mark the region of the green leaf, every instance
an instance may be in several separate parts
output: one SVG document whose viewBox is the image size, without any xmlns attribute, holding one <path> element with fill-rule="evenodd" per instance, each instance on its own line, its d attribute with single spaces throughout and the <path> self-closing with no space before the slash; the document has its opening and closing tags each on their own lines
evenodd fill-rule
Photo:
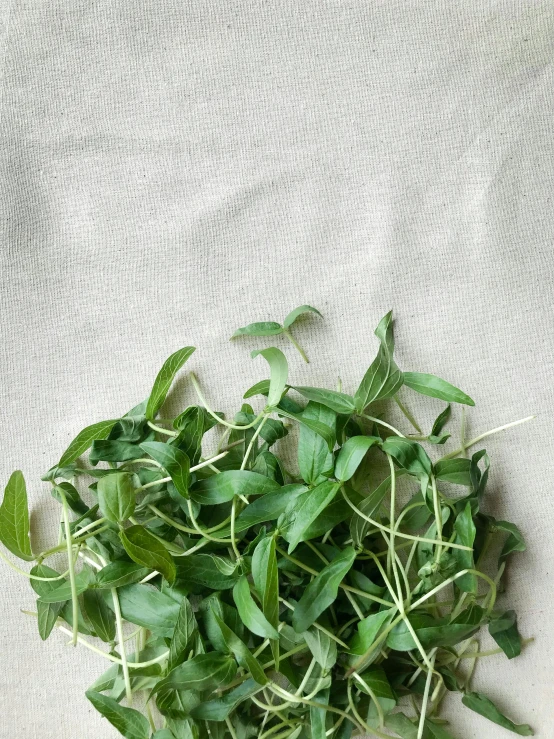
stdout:
<svg viewBox="0 0 554 739">
<path fill-rule="evenodd" d="M 92 465 L 96 465 L 100 461 L 117 462 L 121 462 L 138 459 L 143 456 L 140 446 L 126 441 L 114 440 L 102 440 L 96 439 L 92 444 L 91 450 L 89 454 L 89 460 Z"/>
<path fill-rule="evenodd" d="M 105 439 L 119 419 L 104 421 L 91 425 L 83 429 L 72 441 L 61 457 L 58 466 L 63 467 L 69 465 L 77 459 L 82 453 L 88 449 L 95 440 L 100 439 Z"/>
<path fill-rule="evenodd" d="M 286 317 L 283 324 L 284 328 L 287 329 L 296 321 L 299 316 L 308 312 L 312 312 L 322 317 L 322 314 L 315 308 L 311 306 L 307 305 L 301 305 L 289 313 Z"/>
<path fill-rule="evenodd" d="M 239 665 L 249 672 L 257 683 L 261 685 L 266 685 L 268 680 L 261 665 L 241 639 L 233 632 L 217 614 L 213 614 L 218 625 L 227 648 L 232 652 Z"/>
<path fill-rule="evenodd" d="M 267 396 L 269 394 L 270 380 L 262 380 L 254 385 L 246 391 L 242 398 L 246 399 L 258 395 L 263 395 Z"/>
<path fill-rule="evenodd" d="M 150 568 L 142 566 L 134 562 L 120 561 L 113 561 L 98 571 L 94 587 L 98 589 L 106 589 L 117 588 L 137 582 L 147 576 L 150 572 Z"/>
<path fill-rule="evenodd" d="M 197 585 L 206 587 L 213 590 L 223 590 L 232 588 L 236 584 L 237 575 L 236 571 L 233 575 L 222 573 L 217 561 L 213 555 L 207 554 L 196 554 L 179 558 L 177 562 L 177 574 L 179 579 L 184 581 L 188 585 L 192 583 Z"/>
<path fill-rule="evenodd" d="M 178 448 L 161 442 L 143 442 L 141 445 L 142 450 L 165 468 L 177 490 L 184 498 L 188 497 L 188 492 L 190 481 L 190 462 L 188 456 Z"/>
<path fill-rule="evenodd" d="M 44 603 L 58 603 L 71 600 L 72 596 L 72 592 L 70 582 L 62 579 L 57 586 L 40 596 L 40 601 Z M 76 594 L 79 595 L 86 591 L 94 580 L 94 576 L 90 568 L 86 566 L 75 576 Z"/>
<path fill-rule="evenodd" d="M 426 739 L 453 739 L 452 735 L 448 732 L 445 729 L 442 725 L 436 724 L 430 720 L 426 720 L 424 724 L 427 734 Z"/>
<path fill-rule="evenodd" d="M 241 328 L 237 329 L 231 337 L 232 338 L 243 335 L 258 336 L 264 336 L 277 335 L 283 333 L 284 329 L 278 322 L 256 322 Z"/>
<path fill-rule="evenodd" d="M 65 497 L 70 509 L 75 513 L 80 516 L 87 514 L 90 510 L 88 506 L 84 503 L 75 487 L 68 482 L 60 482 L 52 486 L 51 494 L 53 498 L 63 505 L 63 497 Z"/>
<path fill-rule="evenodd" d="M 449 383 L 436 376 L 429 374 L 410 372 L 404 372 L 404 384 L 420 394 L 444 400 L 448 402 L 453 402 L 473 406 L 475 405 L 474 401 L 466 394 Z"/>
<path fill-rule="evenodd" d="M 350 479 L 355 473 L 369 449 L 376 444 L 381 442 L 380 438 L 372 436 L 355 436 L 348 439 L 342 447 L 337 457 L 335 465 L 335 476 L 339 481 L 344 482 Z"/>
<path fill-rule="evenodd" d="M 175 737 L 173 733 L 167 729 L 162 729 L 157 731 L 152 735 L 152 739 L 175 739 Z"/>
<path fill-rule="evenodd" d="M 467 707 L 495 723 L 521 736 L 533 736 L 534 732 L 528 724 L 517 725 L 501 713 L 495 705 L 485 696 L 476 692 L 465 693 L 462 699 L 463 704 Z"/>
<path fill-rule="evenodd" d="M 336 664 L 337 658 L 337 643 L 333 640 L 325 633 L 315 627 L 311 627 L 301 634 L 309 648 L 315 661 L 319 664 L 324 671 L 328 671 Z"/>
<path fill-rule="evenodd" d="M 42 640 L 46 640 L 50 635 L 65 604 L 65 601 L 54 603 L 44 603 L 37 599 L 38 625 L 39 634 Z M 53 590 L 60 585 L 61 579 L 56 579 L 50 582 L 31 579 L 30 583 L 34 591 L 40 596 L 45 595 Z M 59 578 L 60 573 L 45 565 L 41 564 L 35 566 L 31 569 L 30 574 L 39 577 Z"/>
<path fill-rule="evenodd" d="M 280 407 L 275 411 L 281 415 L 293 419 L 313 431 L 324 439 L 327 445 L 329 453 L 333 450 L 336 440 L 336 432 L 326 424 L 310 418 L 306 415 L 285 410 Z"/>
<path fill-rule="evenodd" d="M 484 619 L 484 611 L 480 606 L 472 605 L 451 621 L 447 619 L 435 619 L 426 614 L 414 612 L 407 617 L 423 647 L 427 649 L 443 646 L 453 646 L 463 640 L 468 638 L 478 630 Z M 417 648 L 405 621 L 401 621 L 389 633 L 386 643 L 390 648 L 399 651 L 409 651 Z"/>
<path fill-rule="evenodd" d="M 396 705 L 397 701 L 385 672 L 381 665 L 372 665 L 360 675 L 363 682 L 355 681 L 356 687 L 369 694 L 365 686 L 369 687 L 379 704 L 384 715 L 391 711 Z M 373 700 L 370 704 L 367 716 L 368 723 L 375 728 L 379 727 L 380 721 L 379 712 Z"/>
<path fill-rule="evenodd" d="M 468 459 L 460 458 L 439 460 L 434 466 L 434 473 L 436 478 L 450 483 L 467 486 L 471 485 L 470 467 L 472 462 Z"/>
<path fill-rule="evenodd" d="M 310 723 L 311 739 L 326 739 L 326 720 L 327 712 L 325 708 L 321 708 L 317 706 L 311 705 L 310 708 Z M 329 701 L 330 688 L 328 687 L 318 692 L 313 699 L 314 702 L 319 704 L 328 705 Z"/>
<path fill-rule="evenodd" d="M 499 520 L 489 517 L 489 519 L 493 526 L 493 530 L 498 531 L 508 532 L 508 536 L 505 542 L 499 558 L 499 562 L 503 561 L 512 553 L 517 551 L 521 552 L 526 550 L 526 545 L 522 534 L 518 527 L 514 524 L 506 521 Z"/>
<path fill-rule="evenodd" d="M 432 427 L 431 436 L 438 437 L 441 433 L 444 427 L 450 419 L 451 415 L 451 407 L 450 402 L 441 413 L 437 417 Z"/>
<path fill-rule="evenodd" d="M 216 722 L 222 722 L 242 702 L 253 695 L 260 690 L 262 686 L 253 679 L 251 677 L 240 685 L 226 693 L 220 698 L 202 703 L 191 710 L 190 714 L 195 719 Z"/>
<path fill-rule="evenodd" d="M 147 403 L 145 415 L 148 420 L 152 421 L 161 407 L 165 400 L 170 387 L 177 372 L 185 363 L 195 350 L 195 348 L 189 346 L 181 349 L 172 354 L 164 363 L 156 378 Z"/>
<path fill-rule="evenodd" d="M 517 626 L 517 617 L 515 611 L 509 610 L 499 616 L 495 616 L 489 623 L 489 632 L 498 645 L 504 652 L 509 660 L 521 654 L 521 638 Z"/>
<path fill-rule="evenodd" d="M 307 541 L 322 536 L 340 523 L 349 519 L 354 515 L 352 509 L 342 497 L 338 496 L 328 505 L 324 509 L 303 533 L 303 541 Z M 360 502 L 360 495 L 351 489 L 349 498 L 356 504 Z"/>
<path fill-rule="evenodd" d="M 300 495 L 288 506 L 283 515 L 283 520 L 279 527 L 283 535 L 289 543 L 288 550 L 290 554 L 302 539 L 305 532 L 318 516 L 335 497 L 340 485 L 331 481 L 326 481 Z"/>
<path fill-rule="evenodd" d="M 165 577 L 168 582 L 173 583 L 176 577 L 176 569 L 175 564 L 170 554 L 161 542 L 143 526 L 139 525 L 134 525 L 120 532 L 120 538 L 125 549 L 130 558 L 138 564 L 159 572 Z"/>
<path fill-rule="evenodd" d="M 12 473 L 5 489 L 3 501 L 0 507 L 0 539 L 6 548 L 22 560 L 29 561 L 34 560 L 29 537 L 29 517 L 27 495 L 25 482 L 22 472 L 18 470 Z"/>
<path fill-rule="evenodd" d="M 432 467 L 431 461 L 421 445 L 414 441 L 404 438 L 393 436 L 389 436 L 382 444 L 382 450 L 393 457 L 401 467 L 407 470 L 409 474 L 414 476 L 421 480 L 423 478 L 427 478 L 431 475 Z"/>
<path fill-rule="evenodd" d="M 100 713 L 116 728 L 125 739 L 149 739 L 150 735 L 150 729 L 148 721 L 144 715 L 134 709 L 123 707 L 114 699 L 99 693 L 90 690 L 86 692 L 86 696 L 96 709 Z"/>
<path fill-rule="evenodd" d="M 376 400 L 394 396 L 403 384 L 403 375 L 396 365 L 393 359 L 394 343 L 392 323 L 392 310 L 380 321 L 374 333 L 379 339 L 381 344 L 377 356 L 367 371 L 354 397 L 357 411 L 361 413 L 365 407 Z"/>
<path fill-rule="evenodd" d="M 242 621 L 246 627 L 253 633 L 264 638 L 275 640 L 279 640 L 279 635 L 275 628 L 267 619 L 255 602 L 251 594 L 247 577 L 243 574 L 233 587 L 233 598 Z"/>
<path fill-rule="evenodd" d="M 193 635 L 197 632 L 198 626 L 193 610 L 187 597 L 184 597 L 181 603 L 179 613 L 170 646 L 170 651 L 168 665 L 168 669 L 171 670 L 185 660 L 187 648 L 191 642 Z"/>
<path fill-rule="evenodd" d="M 151 696 L 163 689 L 169 688 L 176 690 L 201 692 L 214 689 L 230 682 L 236 673 L 237 667 L 235 660 L 228 655 L 215 652 L 198 655 L 171 670 L 166 677 L 159 681 L 151 692 Z"/>
<path fill-rule="evenodd" d="M 339 414 L 352 414 L 355 409 L 354 401 L 352 397 L 346 394 L 334 391 L 312 387 L 292 386 L 296 391 L 311 401 L 318 403 L 327 407 Z"/>
<path fill-rule="evenodd" d="M 325 566 L 313 580 L 309 583 L 304 592 L 294 611 L 292 621 L 293 627 L 297 633 L 306 631 L 326 608 L 334 602 L 338 593 L 338 588 L 355 561 L 356 553 L 352 547 L 346 546 L 329 564 Z"/>
<path fill-rule="evenodd" d="M 323 473 L 331 473 L 333 469 L 333 456 L 329 449 L 329 445 L 323 437 L 303 423 L 300 427 L 298 446 L 298 464 L 302 478 L 309 484 L 314 484 Z M 309 402 L 302 415 L 303 419 L 317 422 L 322 424 L 329 429 L 333 436 L 333 441 L 336 430 L 336 413 L 324 405 L 317 403 Z"/>
<path fill-rule="evenodd" d="M 288 376 L 288 364 L 285 355 L 278 349 L 274 347 L 266 349 L 253 351 L 251 355 L 253 358 L 259 355 L 263 356 L 269 364 L 270 370 L 270 381 L 267 404 L 271 407 L 277 406 L 286 387 Z"/>
<path fill-rule="evenodd" d="M 261 598 L 262 611 L 268 622 L 277 630 L 279 625 L 279 579 L 276 554 L 276 544 L 274 536 L 267 536 L 258 543 L 254 551 L 252 559 L 252 574 L 255 586 Z M 279 670 L 279 639 L 270 640 L 270 644 L 275 663 L 275 669 Z"/>
<path fill-rule="evenodd" d="M 378 510 L 382 503 L 390 488 L 392 478 L 388 477 L 366 498 L 361 501 L 356 507 L 369 518 L 373 518 L 374 513 Z M 350 532 L 353 542 L 357 546 L 361 546 L 366 535 L 371 525 L 368 521 L 357 514 L 353 510 L 353 514 L 350 526 Z M 352 501 L 352 491 L 344 491 L 348 498 Z"/>
<path fill-rule="evenodd" d="M 401 712 L 395 712 L 386 717 L 385 722 L 386 728 L 394 731 L 402 739 L 418 739 L 418 726 L 411 722 L 405 714 Z"/>
<path fill-rule="evenodd" d="M 235 526 L 235 532 L 238 533 L 246 530 L 257 524 L 266 522 L 277 519 L 285 510 L 288 504 L 297 499 L 299 495 L 307 490 L 306 486 L 297 484 L 285 485 L 275 492 L 268 493 L 256 499 L 245 508 L 236 519 Z M 226 528 L 218 532 L 218 538 L 226 538 L 230 533 L 230 529 Z"/>
<path fill-rule="evenodd" d="M 246 470 L 227 470 L 194 484 L 190 491 L 190 498 L 203 505 L 215 505 L 231 501 L 235 496 L 240 495 L 248 496 L 253 495 L 263 495 L 279 490 L 280 486 L 277 482 L 265 476 L 255 472 Z"/>
<path fill-rule="evenodd" d="M 99 479 L 97 485 L 97 491 L 99 506 L 104 516 L 109 520 L 115 522 L 123 522 L 133 515 L 135 507 L 135 498 L 136 494 L 133 482 L 133 477 L 132 473 L 122 472 L 116 472 Z"/>
<path fill-rule="evenodd" d="M 94 632 L 98 638 L 105 642 L 110 643 L 114 642 L 116 633 L 116 623 L 114 613 L 110 610 L 103 597 L 100 591 L 93 589 L 87 589 L 83 595 L 83 602 L 84 614 L 90 623 Z"/>
<path fill-rule="evenodd" d="M 119 602 L 123 619 L 139 626 L 145 627 L 157 636 L 172 637 L 180 609 L 180 605 L 171 597 L 149 585 L 143 584 L 133 584 L 118 588 L 118 594 Z M 113 610 L 113 600 L 110 591 L 102 591 L 109 607 Z"/>
<path fill-rule="evenodd" d="M 379 634 L 390 622 L 395 612 L 395 609 L 390 609 L 371 614 L 358 623 L 357 631 L 349 645 L 349 651 L 354 655 L 365 655 L 370 649 Z"/>
<path fill-rule="evenodd" d="M 454 526 L 456 532 L 455 543 L 466 546 L 473 547 L 475 541 L 476 529 L 472 516 L 471 504 L 468 502 L 465 508 L 457 517 Z M 457 570 L 470 569 L 474 569 L 474 557 L 472 551 L 457 549 L 452 549 L 451 556 L 457 561 Z M 457 579 L 456 584 L 459 589 L 465 592 L 476 594 L 478 585 L 477 578 L 474 574 L 468 573 Z"/>
</svg>

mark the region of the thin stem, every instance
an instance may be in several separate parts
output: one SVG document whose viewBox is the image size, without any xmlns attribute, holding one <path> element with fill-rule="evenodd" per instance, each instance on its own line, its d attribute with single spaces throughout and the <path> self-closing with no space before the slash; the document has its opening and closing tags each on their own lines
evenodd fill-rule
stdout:
<svg viewBox="0 0 554 739">
<path fill-rule="evenodd" d="M 187 505 L 189 516 L 196 531 L 208 540 L 220 543 L 230 543 L 231 540 L 221 539 L 212 536 L 200 528 L 192 510 L 192 505 L 190 499 L 187 499 Z"/>
<path fill-rule="evenodd" d="M 57 546 L 43 552 L 36 558 L 39 563 L 46 558 L 52 555 L 60 552 L 66 550 L 66 543 Z M 86 536 L 80 537 L 73 537 L 73 545 L 83 544 L 87 539 L 91 537 L 95 536 L 111 527 L 107 525 L 100 528 L 92 533 L 87 532 Z"/>
<path fill-rule="evenodd" d="M 73 542 L 70 527 L 68 506 L 65 494 L 61 488 L 59 488 L 59 493 L 62 500 L 64 524 L 68 558 L 70 583 L 72 604 L 72 619 L 73 623 L 72 640 L 72 645 L 76 647 L 78 636 L 78 628 L 79 606 L 77 598 L 77 592 L 74 565 L 73 550 Z"/>
<path fill-rule="evenodd" d="M 42 577 L 30 574 L 20 568 L 14 564 L 0 551 L 0 558 L 4 561 L 15 571 L 31 580 L 45 581 L 46 582 L 60 580 L 64 578 L 69 574 L 69 570 L 62 574 L 56 577 Z"/>
<path fill-rule="evenodd" d="M 103 516 L 102 518 L 98 519 L 83 527 L 75 531 L 75 535 L 81 536 L 85 532 L 89 530 L 105 523 L 109 520 Z"/>
<path fill-rule="evenodd" d="M 431 474 L 431 479 L 433 498 L 433 503 L 435 518 L 437 544 L 435 554 L 435 560 L 438 564 L 442 553 L 442 517 L 435 476 Z"/>
<path fill-rule="evenodd" d="M 302 348 L 286 328 L 283 332 L 291 342 L 306 363 L 309 363 L 309 359 Z"/>
<path fill-rule="evenodd" d="M 466 447 L 466 407 L 462 404 L 461 415 L 461 425 L 460 432 L 461 450 L 461 454 L 465 457 L 467 456 Z"/>
<path fill-rule="evenodd" d="M 411 413 L 406 407 L 399 399 L 396 394 L 393 399 L 401 411 L 418 433 L 422 434 L 423 432 L 414 417 Z"/>
<path fill-rule="evenodd" d="M 367 684 L 358 674 L 359 673 L 354 672 L 353 677 L 361 684 L 372 700 L 376 708 L 379 718 L 379 728 L 384 728 L 384 714 L 382 708 L 378 699 L 375 694 L 372 690 Z"/>
<path fill-rule="evenodd" d="M 422 739 L 423 735 L 425 721 L 430 688 L 433 673 L 433 669 L 435 658 L 435 654 L 431 658 L 431 669 L 429 669 L 427 676 L 423 698 L 421 709 L 420 719 L 418 728 L 417 739 Z"/>
<path fill-rule="evenodd" d="M 471 440 L 464 443 L 464 445 L 442 457 L 441 460 L 448 459 L 455 457 L 485 438 L 496 433 L 509 429 L 537 418 L 533 415 L 520 420 L 504 425 L 483 433 Z"/>
<path fill-rule="evenodd" d="M 362 418 L 364 418 L 384 427 L 388 428 L 388 429 L 393 431 L 396 435 L 402 438 L 406 438 L 405 435 L 393 426 L 385 422 L 380 419 L 364 414 L 360 414 Z"/>
<path fill-rule="evenodd" d="M 198 397 L 207 412 L 220 424 L 232 429 L 241 430 L 246 430 L 253 427 L 262 418 L 266 411 L 264 409 L 250 424 L 244 425 L 238 425 L 229 423 L 216 414 L 208 405 L 201 391 L 194 373 L 190 373 L 190 377 L 195 390 Z"/>
<path fill-rule="evenodd" d="M 231 545 L 237 561 L 241 560 L 241 556 L 236 544 L 235 533 L 236 502 L 236 496 L 234 496 L 232 501 L 231 514 L 230 531 L 231 529 Z"/>
<path fill-rule="evenodd" d="M 245 452 L 241 465 L 240 469 L 241 471 L 245 469 L 248 459 L 254 444 L 260 433 L 260 432 L 268 418 L 268 415 L 264 415 L 258 427 L 253 435 Z"/>
<path fill-rule="evenodd" d="M 147 421 L 147 425 L 153 430 L 163 435 L 174 437 L 178 437 L 178 432 L 165 429 L 157 425 L 150 421 Z"/>
<path fill-rule="evenodd" d="M 330 631 L 324 627 L 315 620 L 312 625 L 333 640 L 342 646 L 346 649 L 349 648 L 347 644 Z M 294 606 L 287 601 L 281 597 L 278 599 L 290 610 L 294 611 Z M 281 658 L 283 659 L 286 657 L 282 656 Z M 274 662 L 271 663 L 274 664 Z"/>
<path fill-rule="evenodd" d="M 121 662 L 125 685 L 126 697 L 130 703 L 132 700 L 132 692 L 129 671 L 129 667 L 127 661 L 125 649 L 125 644 L 123 631 L 122 618 L 117 590 L 117 588 L 112 588 L 111 591 L 113 601 L 117 632 L 119 648 L 121 655 Z"/>
</svg>

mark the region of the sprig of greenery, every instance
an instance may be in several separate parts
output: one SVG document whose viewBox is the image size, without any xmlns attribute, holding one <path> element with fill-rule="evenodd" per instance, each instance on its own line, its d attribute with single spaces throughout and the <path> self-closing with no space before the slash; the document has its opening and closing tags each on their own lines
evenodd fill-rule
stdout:
<svg viewBox="0 0 554 739">
<path fill-rule="evenodd" d="M 81 431 L 44 477 L 63 512 L 58 544 L 36 556 L 31 548 L 26 484 L 19 470 L 10 477 L 0 509 L 0 540 L 12 555 L 35 564 L 28 574 L 0 553 L 9 566 L 29 578 L 38 598 L 35 615 L 42 640 L 57 629 L 112 663 L 85 694 L 95 707 L 126 739 L 248 739 L 344 739 L 359 734 L 410 739 L 453 739 L 437 712 L 446 691 L 460 691 L 465 706 L 522 737 L 533 733 L 528 725 L 513 723 L 487 697 L 471 690 L 470 678 L 458 671 L 459 661 L 502 653 L 511 660 L 529 640 L 521 640 L 514 611 L 496 609 L 496 594 L 509 556 L 526 548 L 517 525 L 494 519 L 483 511 L 490 461 L 484 449 L 468 454 L 483 438 L 531 419 L 527 418 L 465 440 L 465 416 L 459 448 L 431 461 L 450 435 L 442 433 L 451 416 L 451 403 L 475 405 L 469 395 L 434 375 L 400 370 L 395 361 L 392 313 L 388 313 L 377 326 L 378 352 L 354 393 L 289 384 L 287 358 L 275 346 L 256 351 L 267 363 L 270 375 L 243 394 L 263 399 L 257 412 L 246 402 L 231 421 L 210 407 L 194 374 L 190 378 L 200 401 L 172 419 L 158 417 L 174 378 L 195 349 L 187 346 L 171 355 L 158 374 L 149 397 L 120 418 L 94 424 Z M 398 395 L 401 387 L 448 403 L 426 435 Z M 289 314 L 283 324 L 251 324 L 234 335 L 287 335 L 305 357 L 288 330 L 300 314 L 317 310 L 303 305 Z M 372 404 L 393 398 L 418 434 L 404 433 L 379 416 Z M 484 571 L 485 555 L 494 537 L 504 541 L 496 572 Z M 478 633 L 486 625 L 499 649 L 480 651 Z M 60 573 L 43 563 L 52 555 L 67 553 L 67 571 Z M 210 454 L 206 434 L 213 429 L 221 431 L 217 448 Z M 144 697 L 144 714 L 131 705 L 137 695 Z M 291 421 L 299 426 L 299 436 L 287 436 Z M 88 449 L 89 467 L 78 461 Z M 295 452 L 296 469 L 290 469 L 291 451 Z"/>
</svg>

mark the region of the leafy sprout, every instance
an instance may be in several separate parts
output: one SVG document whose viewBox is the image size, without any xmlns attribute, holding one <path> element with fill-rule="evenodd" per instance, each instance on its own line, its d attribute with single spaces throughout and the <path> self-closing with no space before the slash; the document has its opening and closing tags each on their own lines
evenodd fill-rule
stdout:
<svg viewBox="0 0 554 739">
<path fill-rule="evenodd" d="M 485 450 L 469 451 L 488 436 L 531 419 L 518 420 L 466 440 L 464 419 L 459 447 L 437 458 L 450 435 L 442 432 L 451 419 L 451 404 L 474 405 L 469 395 L 434 375 L 402 371 L 395 362 L 392 314 L 388 313 L 377 326 L 378 352 L 353 395 L 324 388 L 290 385 L 286 356 L 274 346 L 251 353 L 266 360 L 270 375 L 244 393 L 262 406 L 258 412 L 245 402 L 231 421 L 210 407 L 194 374 L 189 375 L 200 400 L 174 418 L 158 417 L 174 378 L 195 350 L 188 346 L 171 355 L 158 374 L 148 399 L 117 419 L 96 423 L 82 430 L 43 478 L 62 507 L 59 543 L 39 554 L 32 551 L 26 485 L 20 470 L 10 476 L 0 508 L 0 541 L 11 554 L 34 565 L 28 573 L 0 551 L 1 559 L 29 579 L 37 598 L 35 615 L 41 639 L 61 630 L 73 643 L 103 656 L 111 664 L 85 694 L 95 708 L 127 739 L 324 739 L 366 735 L 415 739 L 454 739 L 438 712 L 445 692 L 460 691 L 464 706 L 512 732 L 527 737 L 533 730 L 508 718 L 487 696 L 471 691 L 471 677 L 458 666 L 498 653 L 513 660 L 527 643 L 519 634 L 515 611 L 496 609 L 496 594 L 511 554 L 526 551 L 523 537 L 516 524 L 496 520 L 483 511 L 490 462 Z M 398 394 L 402 387 L 447 403 L 426 435 Z M 235 335 L 288 335 L 297 317 L 316 309 L 301 305 L 280 324 L 250 324 Z M 402 432 L 373 411 L 374 402 L 393 398 L 417 433 Z M 495 573 L 482 564 L 493 539 L 503 544 Z M 478 635 L 485 626 L 499 648 L 481 651 Z M 60 552 L 68 556 L 65 571 L 58 572 L 44 562 Z M 220 434 L 215 450 L 204 436 L 213 429 Z M 299 435 L 288 435 L 291 424 L 298 424 Z M 89 467 L 79 459 L 88 451 Z"/>
</svg>

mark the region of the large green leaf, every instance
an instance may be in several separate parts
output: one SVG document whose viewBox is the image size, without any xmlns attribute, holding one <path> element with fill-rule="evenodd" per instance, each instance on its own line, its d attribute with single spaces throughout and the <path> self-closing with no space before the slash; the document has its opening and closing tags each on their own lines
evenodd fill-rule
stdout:
<svg viewBox="0 0 554 739">
<path fill-rule="evenodd" d="M 125 550 L 131 559 L 138 564 L 159 572 L 171 583 L 176 579 L 176 569 L 175 564 L 171 556 L 160 540 L 151 533 L 144 527 L 140 525 L 134 525 L 120 532 L 120 537 Z"/>
<path fill-rule="evenodd" d="M 454 402 L 471 406 L 475 405 L 474 401 L 466 394 L 449 383 L 436 376 L 429 374 L 410 372 L 404 372 L 404 384 L 419 393 L 428 396 L 441 399 L 448 402 Z"/>
<path fill-rule="evenodd" d="M 261 474 L 247 470 L 227 470 L 196 483 L 190 490 L 190 497 L 202 505 L 215 505 L 230 501 L 237 495 L 262 495 L 279 490 L 280 486 L 277 482 Z"/>
<path fill-rule="evenodd" d="M 237 666 L 234 659 L 228 655 L 215 652 L 198 655 L 172 669 L 166 677 L 159 681 L 151 692 L 151 696 L 163 689 L 168 689 L 201 692 L 213 689 L 230 682 L 236 673 Z"/>
<path fill-rule="evenodd" d="M 82 453 L 88 449 L 95 440 L 107 438 L 115 424 L 119 421 L 115 420 L 110 420 L 102 421 L 84 428 L 72 441 L 59 460 L 58 467 L 63 468 L 75 461 Z"/>
<path fill-rule="evenodd" d="M 90 690 L 86 692 L 86 696 L 96 709 L 100 713 L 113 725 L 125 739 L 149 739 L 150 735 L 150 727 L 148 721 L 145 716 L 138 711 L 134 709 L 121 706 L 116 700 L 97 692 Z"/>
<path fill-rule="evenodd" d="M 293 389 L 311 401 L 318 403 L 327 407 L 339 414 L 349 414 L 353 413 L 355 409 L 354 400 L 351 396 L 338 392 L 319 388 L 299 386 L 293 386 Z"/>
<path fill-rule="evenodd" d="M 133 515 L 135 507 L 135 499 L 136 493 L 133 481 L 133 474 L 125 472 L 116 472 L 99 479 L 97 485 L 97 491 L 99 506 L 104 516 L 109 520 L 115 522 L 123 522 Z"/>
<path fill-rule="evenodd" d="M 96 636 L 106 643 L 114 643 L 116 632 L 116 623 L 114 613 L 108 606 L 100 591 L 93 589 L 87 589 L 83 594 L 83 614 L 85 618 L 90 624 Z"/>
<path fill-rule="evenodd" d="M 463 704 L 467 707 L 495 723 L 521 736 L 533 736 L 534 732 L 529 725 L 525 724 L 517 725 L 512 721 L 502 714 L 492 701 L 482 694 L 475 692 L 465 693 L 462 699 Z"/>
<path fill-rule="evenodd" d="M 335 464 L 335 476 L 340 482 L 345 482 L 353 476 L 361 463 L 365 455 L 371 447 L 381 442 L 380 438 L 372 436 L 355 436 L 348 439 L 342 447 L 337 457 Z"/>
<path fill-rule="evenodd" d="M 333 456 L 326 441 L 322 436 L 305 424 L 300 425 L 298 445 L 298 464 L 302 478 L 309 484 L 315 484 L 323 473 L 331 473 L 333 469 Z M 336 426 L 336 413 L 324 405 L 310 401 L 303 412 L 302 417 L 305 421 L 308 420 L 323 424 L 325 428 L 329 428 L 334 437 Z"/>
<path fill-rule="evenodd" d="M 297 633 L 306 631 L 326 608 L 332 604 L 337 596 L 339 586 L 352 566 L 356 557 L 356 551 L 351 547 L 345 547 L 331 562 L 322 569 L 306 588 L 293 613 L 292 624 Z"/>
<path fill-rule="evenodd" d="M 422 446 L 415 441 L 400 437 L 394 436 L 389 436 L 382 444 L 382 450 L 393 457 L 400 466 L 407 470 L 409 474 L 419 478 L 417 479 L 427 478 L 431 475 L 432 467 L 431 461 Z"/>
<path fill-rule="evenodd" d="M 130 584 L 138 582 L 149 574 L 150 569 L 133 562 L 123 561 L 115 561 L 111 562 L 100 570 L 97 574 L 94 587 L 100 589 L 105 589 L 118 588 Z"/>
<path fill-rule="evenodd" d="M 393 359 L 394 343 L 392 321 L 392 310 L 380 321 L 374 333 L 381 343 L 377 356 L 367 371 L 354 397 L 356 410 L 361 413 L 367 405 L 379 399 L 393 397 L 403 384 L 403 375 L 396 365 Z"/>
<path fill-rule="evenodd" d="M 172 354 L 164 363 L 156 378 L 147 403 L 145 415 L 148 420 L 153 420 L 164 402 L 170 387 L 177 372 L 185 363 L 195 350 L 195 348 L 189 346 L 181 349 Z"/>
<path fill-rule="evenodd" d="M 18 557 L 26 561 L 32 561 L 34 557 L 31 548 L 29 533 L 29 518 L 27 496 L 25 481 L 21 471 L 14 471 L 10 477 L 4 493 L 3 503 L 0 507 L 0 539 L 6 548 Z"/>
<path fill-rule="evenodd" d="M 131 584 L 118 589 L 118 595 L 122 616 L 125 620 L 148 629 L 155 635 L 165 637 L 172 637 L 180 608 L 179 604 L 171 597 L 149 585 L 144 584 Z M 113 602 L 111 591 L 102 591 L 108 605 L 113 609 Z"/>
</svg>

